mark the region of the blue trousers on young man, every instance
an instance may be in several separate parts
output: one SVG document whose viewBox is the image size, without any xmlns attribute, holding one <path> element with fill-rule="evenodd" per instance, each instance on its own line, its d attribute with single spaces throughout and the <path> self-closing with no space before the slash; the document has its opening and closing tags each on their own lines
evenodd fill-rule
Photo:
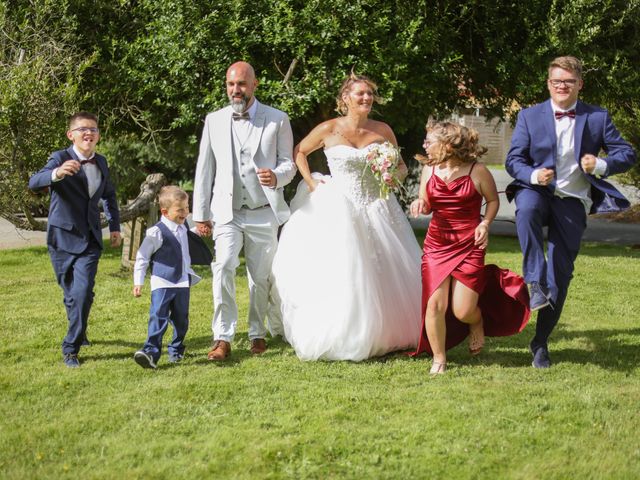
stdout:
<svg viewBox="0 0 640 480">
<path fill-rule="evenodd" d="M 538 312 L 535 337 L 531 343 L 532 350 L 542 347 L 547 347 L 547 341 L 561 315 L 574 269 L 574 263 L 579 251 L 582 237 L 586 227 L 586 211 L 583 202 L 576 198 L 561 198 L 550 193 L 528 188 L 521 188 L 515 193 L 516 211 L 516 225 L 523 256 L 523 266 L 524 278 L 527 283 L 537 282 L 548 290 L 551 304 Z M 547 240 L 547 255 L 545 259 L 543 227 L 548 227 Z"/>
<path fill-rule="evenodd" d="M 169 356 L 182 356 L 185 350 L 184 341 L 189 325 L 189 310 L 190 288 L 159 288 L 151 291 L 151 302 L 148 329 L 148 337 L 144 345 L 143 350 L 151 355 L 157 364 L 161 354 L 163 337 L 170 322 L 174 330 L 172 341 L 167 345 Z"/>
<path fill-rule="evenodd" d="M 99 261 L 102 251 L 98 242 L 92 239 L 85 250 L 79 254 L 73 254 L 49 245 L 48 248 L 51 261 L 57 281 L 63 292 L 63 300 L 66 310 L 68 322 L 68 328 L 67 333 L 62 343 L 62 349 L 63 355 L 70 354 L 77 354 L 85 337 L 90 310 L 94 299 L 93 289 Z"/>
</svg>

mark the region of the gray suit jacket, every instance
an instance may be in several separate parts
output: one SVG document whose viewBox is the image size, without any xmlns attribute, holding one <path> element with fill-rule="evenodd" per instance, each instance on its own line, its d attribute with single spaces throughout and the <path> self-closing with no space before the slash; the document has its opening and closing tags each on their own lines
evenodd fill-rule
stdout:
<svg viewBox="0 0 640 480">
<path fill-rule="evenodd" d="M 212 221 L 217 224 L 224 224 L 233 220 L 233 152 L 231 118 L 233 109 L 229 106 L 206 115 L 195 174 L 193 200 L 193 221 Z M 262 187 L 270 205 L 279 223 L 283 224 L 290 216 L 290 210 L 284 199 L 283 189 L 295 176 L 296 168 L 292 158 L 293 148 L 293 136 L 287 114 L 274 108 L 258 103 L 252 131 L 248 141 L 256 168 L 267 168 L 273 170 L 277 179 L 276 188 Z"/>
</svg>

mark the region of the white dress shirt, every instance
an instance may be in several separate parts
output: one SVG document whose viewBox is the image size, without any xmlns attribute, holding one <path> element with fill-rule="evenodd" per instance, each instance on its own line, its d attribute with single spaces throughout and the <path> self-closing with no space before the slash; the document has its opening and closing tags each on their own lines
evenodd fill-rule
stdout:
<svg viewBox="0 0 640 480">
<path fill-rule="evenodd" d="M 166 217 L 162 216 L 160 221 L 174 234 L 181 246 L 183 263 L 182 275 L 178 282 L 174 283 L 166 279 L 152 274 L 150 282 L 152 291 L 161 288 L 190 288 L 189 274 L 192 278 L 191 286 L 197 283 L 202 279 L 191 269 L 191 262 L 188 247 L 187 231 L 184 224 L 178 224 L 170 220 Z M 152 256 L 162 245 L 162 233 L 158 227 L 154 225 L 146 231 L 146 235 L 138 250 L 134 267 L 134 285 L 143 285 L 147 269 Z"/>
<path fill-rule="evenodd" d="M 232 120 L 232 129 L 234 134 L 240 142 L 240 144 L 244 144 L 247 140 L 253 126 L 253 123 L 255 116 L 257 110 L 258 102 L 255 97 L 251 106 L 247 111 L 249 118 L 247 119 L 242 118 L 234 120 Z"/>
<path fill-rule="evenodd" d="M 93 197 L 99 187 L 102 180 L 102 174 L 96 163 L 87 163 L 81 166 L 81 167 L 87 178 L 89 196 Z M 77 150 L 75 144 L 72 147 L 80 161 L 93 159 L 95 156 L 95 152 L 88 159 Z M 52 171 L 52 182 L 57 182 L 63 180 L 57 177 L 57 168 Z"/>
</svg>

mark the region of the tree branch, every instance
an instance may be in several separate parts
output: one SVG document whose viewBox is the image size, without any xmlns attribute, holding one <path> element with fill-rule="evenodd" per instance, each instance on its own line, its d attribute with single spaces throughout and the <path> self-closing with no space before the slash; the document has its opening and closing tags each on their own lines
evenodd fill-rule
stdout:
<svg viewBox="0 0 640 480">
<path fill-rule="evenodd" d="M 298 62 L 298 58 L 294 58 L 291 63 L 283 80 L 283 85 L 287 84 L 294 71 L 296 67 Z"/>
</svg>

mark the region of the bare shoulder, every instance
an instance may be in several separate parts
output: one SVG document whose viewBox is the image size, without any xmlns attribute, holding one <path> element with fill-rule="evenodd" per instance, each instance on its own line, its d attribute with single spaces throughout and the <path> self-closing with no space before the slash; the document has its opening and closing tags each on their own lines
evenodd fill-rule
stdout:
<svg viewBox="0 0 640 480">
<path fill-rule="evenodd" d="M 317 125 L 312 131 L 321 134 L 327 135 L 332 133 L 336 129 L 337 123 L 337 119 L 333 118 L 335 119 L 330 119 L 323 122 Z"/>
<path fill-rule="evenodd" d="M 389 141 L 395 145 L 397 145 L 397 141 L 394 133 L 391 127 L 386 123 L 381 121 L 373 120 L 369 120 L 369 128 L 382 136 L 385 140 Z"/>
<path fill-rule="evenodd" d="M 480 179 L 485 178 L 485 179 L 490 177 L 493 178 L 491 171 L 487 168 L 485 164 L 478 162 L 476 162 L 474 167 L 473 168 L 472 173 L 472 177 L 475 176 Z"/>
<path fill-rule="evenodd" d="M 309 154 L 314 151 L 324 146 L 326 139 L 331 136 L 335 128 L 335 119 L 331 119 L 323 122 L 314 127 L 301 141 L 298 146 L 299 151 L 305 154 Z"/>
<path fill-rule="evenodd" d="M 336 120 L 335 119 L 331 119 L 321 123 L 316 126 L 310 131 L 306 137 L 318 141 L 324 141 L 325 138 L 329 136 L 334 132 Z"/>
</svg>

